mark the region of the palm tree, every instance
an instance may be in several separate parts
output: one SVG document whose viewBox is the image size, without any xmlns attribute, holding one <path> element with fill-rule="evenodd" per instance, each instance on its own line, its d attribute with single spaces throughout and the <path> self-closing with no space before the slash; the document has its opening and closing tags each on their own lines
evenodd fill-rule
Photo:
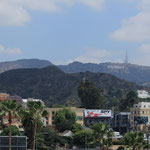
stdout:
<svg viewBox="0 0 150 150">
<path fill-rule="evenodd" d="M 35 149 L 36 133 L 38 121 L 41 119 L 43 118 L 41 117 L 45 117 L 49 114 L 48 113 L 45 109 L 44 111 L 44 105 L 39 101 L 29 101 L 27 104 L 27 109 L 22 110 L 21 115 L 22 113 L 21 117 L 22 115 L 22 120 L 23 122 L 29 117 L 31 120 L 34 127 L 33 136 L 33 150 L 35 150 Z"/>
<path fill-rule="evenodd" d="M 107 129 L 106 137 L 104 139 L 104 145 L 105 145 L 107 149 L 111 146 L 113 145 L 112 140 L 113 135 L 114 137 L 113 131 L 108 131 Z"/>
<path fill-rule="evenodd" d="M 104 145 L 105 145 L 109 146 L 110 140 L 110 136 L 109 138 L 110 132 L 108 130 L 108 126 L 106 124 L 99 122 L 101 123 L 96 124 L 91 127 L 94 131 L 94 136 L 95 134 L 96 139 L 99 143 L 99 150 L 101 150 Z"/>
<path fill-rule="evenodd" d="M 130 133 L 126 133 L 123 139 L 123 143 L 128 147 L 126 148 L 132 148 L 133 150 L 143 148 L 141 147 L 145 147 L 146 142 L 144 140 L 144 134 L 140 132 L 128 132 Z"/>
<path fill-rule="evenodd" d="M 3 116 L 8 115 L 8 119 L 9 129 L 9 150 L 11 150 L 11 135 L 12 131 L 11 133 L 12 125 L 12 119 L 15 115 L 15 117 L 19 115 L 18 114 L 20 107 L 16 102 L 16 100 L 10 101 L 12 100 L 7 100 L 0 102 L 1 114 L 1 116 Z"/>
</svg>

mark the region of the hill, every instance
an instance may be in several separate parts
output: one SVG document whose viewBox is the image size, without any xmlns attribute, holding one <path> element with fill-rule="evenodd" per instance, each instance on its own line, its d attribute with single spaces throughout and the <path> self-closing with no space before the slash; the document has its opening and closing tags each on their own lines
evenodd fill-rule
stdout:
<svg viewBox="0 0 150 150">
<path fill-rule="evenodd" d="M 135 82 L 140 85 L 149 86 L 150 86 L 150 67 L 137 65 L 132 64 L 118 63 L 99 63 L 101 64 L 85 63 L 86 64 L 79 62 L 74 62 L 67 65 L 62 65 L 58 66 L 60 69 L 67 73 L 71 73 L 84 72 L 88 71 L 93 72 L 99 72 L 108 73 L 116 76 L 117 77 L 128 81 Z"/>
<path fill-rule="evenodd" d="M 52 63 L 46 60 L 34 59 L 22 59 L 14 61 L 0 62 L 0 73 L 2 73 L 9 70 L 23 68 L 41 68 L 46 67 L 54 64 L 52 64 Z"/>
<path fill-rule="evenodd" d="M 95 73 L 106 73 L 111 74 L 121 79 L 127 80 L 128 81 L 135 82 L 139 85 L 145 86 L 149 86 L 150 88 L 150 67 L 137 65 L 132 64 L 116 63 L 99 63 L 101 64 L 88 63 L 74 62 L 67 65 L 60 65 L 56 67 L 58 67 L 63 71 L 66 73 L 72 73 L 87 72 L 87 71 Z M 14 69 L 29 68 L 42 68 L 53 65 L 50 61 L 37 59 L 22 59 L 20 60 L 4 62 L 1 62 L 0 65 L 0 73 L 2 73 L 6 71 Z"/>
<path fill-rule="evenodd" d="M 16 94 L 22 96 L 23 98 L 27 98 L 31 97 L 36 98 L 40 98 L 49 106 L 53 104 L 63 104 L 68 100 L 75 103 L 75 104 L 79 104 L 79 100 L 77 92 L 77 89 L 79 84 L 83 79 L 84 78 L 88 79 L 94 83 L 101 91 L 108 101 L 113 97 L 117 97 L 120 93 L 124 95 L 129 91 L 132 89 L 135 90 L 138 88 L 134 83 L 131 83 L 124 80 L 119 79 L 115 76 L 104 73 L 95 73 L 87 72 L 83 73 L 67 74 L 65 73 L 55 66 L 50 66 L 48 67 L 39 69 L 35 68 L 29 69 L 21 69 L 11 70 L 0 74 L 0 92 L 6 92 L 12 94 Z"/>
</svg>

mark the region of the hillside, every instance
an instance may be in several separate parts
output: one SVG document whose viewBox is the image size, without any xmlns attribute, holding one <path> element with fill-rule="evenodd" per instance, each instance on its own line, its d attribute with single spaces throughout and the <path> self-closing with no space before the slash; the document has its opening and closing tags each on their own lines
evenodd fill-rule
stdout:
<svg viewBox="0 0 150 150">
<path fill-rule="evenodd" d="M 22 60 L 10 61 L 4 62 L 0 62 L 0 73 L 2 73 L 9 70 L 23 68 L 41 68 L 46 67 L 54 64 L 52 64 L 52 63 L 46 60 L 34 59 L 20 59 Z"/>
<path fill-rule="evenodd" d="M 96 72 L 107 73 L 114 75 L 117 77 L 128 81 L 135 82 L 140 85 L 149 86 L 150 86 L 150 67 L 136 65 L 132 64 L 116 63 L 99 63 L 101 64 L 86 63 L 86 64 L 78 62 L 74 62 L 67 65 L 62 65 L 58 66 L 60 69 L 67 73 L 71 73 L 84 72 L 88 71 L 92 72 Z"/>
<path fill-rule="evenodd" d="M 67 65 L 59 65 L 58 67 L 63 71 L 66 73 L 72 73 L 87 72 L 87 71 L 95 73 L 106 73 L 111 74 L 121 79 L 127 80 L 128 81 L 135 82 L 139 85 L 148 86 L 150 86 L 150 67 L 143 66 L 131 64 L 117 63 L 99 63 L 101 64 L 88 63 L 74 62 Z M 53 65 L 50 61 L 37 59 L 24 59 L 20 60 L 4 62 L 1 62 L 0 65 L 0 73 L 2 73 L 6 71 L 14 69 L 29 68 L 42 68 Z"/>
<path fill-rule="evenodd" d="M 83 80 L 83 78 L 89 79 L 90 80 L 94 82 L 97 87 L 101 90 L 105 97 L 106 96 L 108 100 L 110 97 L 117 96 L 117 94 L 121 92 L 123 94 L 124 94 L 132 89 L 137 89 L 137 87 L 134 83 L 130 83 L 126 81 L 119 79 L 114 76 L 104 73 L 95 73 L 87 72 L 83 73 L 67 74 L 65 73 L 55 66 L 50 66 L 45 68 L 39 69 L 21 69 L 11 70 L 0 74 L 0 92 L 6 92 L 12 94 L 16 94 L 21 96 L 24 98 L 32 97 L 35 98 L 40 98 L 45 101 L 45 103 L 49 106 L 56 103 L 61 104 L 65 103 L 66 100 L 75 101 L 76 104 L 79 104 L 79 99 L 77 95 L 77 88 L 79 84 L 79 82 Z"/>
</svg>

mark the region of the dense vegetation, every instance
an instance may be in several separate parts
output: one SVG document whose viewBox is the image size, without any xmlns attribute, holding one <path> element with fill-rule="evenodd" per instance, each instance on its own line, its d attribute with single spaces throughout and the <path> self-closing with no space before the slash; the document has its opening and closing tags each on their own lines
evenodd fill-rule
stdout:
<svg viewBox="0 0 150 150">
<path fill-rule="evenodd" d="M 71 109 L 69 109 L 63 108 L 63 109 L 56 112 L 54 123 L 57 130 L 61 132 L 62 132 L 66 130 L 71 130 L 72 127 L 75 123 L 76 116 L 75 112 L 72 112 Z"/>
<path fill-rule="evenodd" d="M 63 104 L 67 101 L 71 101 L 71 105 L 78 105 L 80 104 L 77 91 L 79 84 L 83 79 L 84 78 L 88 79 L 94 83 L 95 85 L 101 92 L 108 102 L 113 100 L 111 99 L 116 99 L 122 97 L 126 95 L 126 93 L 132 89 L 136 91 L 137 87 L 134 83 L 130 83 L 123 80 L 121 80 L 111 75 L 103 73 L 90 73 L 90 72 L 74 74 L 66 74 L 56 67 L 55 66 L 51 66 L 46 68 L 40 69 L 20 69 L 8 71 L 0 75 L 0 91 L 3 92 L 7 92 L 7 93 L 20 95 L 24 98 L 32 97 L 35 98 L 40 98 L 49 106 L 57 103 L 58 104 Z"/>
<path fill-rule="evenodd" d="M 99 90 L 95 85 L 94 87 L 94 84 L 88 80 L 84 80 L 86 81 L 81 82 L 78 88 L 78 94 L 81 101 L 81 107 L 88 109 L 98 109 L 103 108 L 104 104 L 104 99 L 101 95 L 100 91 Z"/>
<path fill-rule="evenodd" d="M 118 100 L 125 97 L 128 91 L 135 90 L 138 88 L 136 84 L 119 79 L 114 76 L 108 74 L 102 73 L 91 73 L 91 72 L 72 74 L 66 74 L 55 66 L 51 66 L 46 68 L 38 69 L 20 69 L 12 70 L 5 72 L 0 75 L 0 92 L 6 92 L 12 95 L 15 94 L 22 96 L 24 98 L 28 98 L 32 97 L 35 98 L 39 98 L 43 100 L 47 106 L 51 106 L 54 104 L 62 104 L 78 106 L 80 105 L 80 103 L 78 95 L 78 87 L 81 81 L 83 81 L 83 78 L 87 79 L 94 83 L 94 87 L 95 85 L 99 90 L 106 101 L 106 106 L 111 106 L 115 105 L 116 101 L 118 104 Z"/>
</svg>

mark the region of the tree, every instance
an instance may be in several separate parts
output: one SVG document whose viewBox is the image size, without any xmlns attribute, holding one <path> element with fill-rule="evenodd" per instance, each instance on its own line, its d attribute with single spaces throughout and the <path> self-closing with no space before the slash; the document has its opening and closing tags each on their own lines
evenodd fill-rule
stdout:
<svg viewBox="0 0 150 150">
<path fill-rule="evenodd" d="M 75 133 L 82 130 L 83 129 L 81 124 L 77 123 L 75 123 L 74 125 L 73 123 L 72 129 L 71 129 L 73 133 Z"/>
<path fill-rule="evenodd" d="M 136 102 L 138 97 L 136 92 L 132 90 L 133 91 L 128 92 L 126 98 L 126 100 L 130 107 L 131 106 L 132 107 L 135 102 Z"/>
<path fill-rule="evenodd" d="M 140 132 L 129 132 L 128 134 L 127 132 L 123 138 L 123 142 L 125 146 L 126 144 L 127 148 L 132 148 L 134 150 L 139 148 L 139 149 L 143 147 L 145 147 L 146 143 L 144 140 L 144 134 Z"/>
<path fill-rule="evenodd" d="M 15 136 L 19 136 L 20 135 L 19 128 L 15 126 L 11 126 L 11 135 Z M 0 135 L 3 136 L 9 136 L 9 127 L 5 127 Z"/>
<path fill-rule="evenodd" d="M 90 128 L 93 129 L 96 140 L 99 142 L 99 149 L 101 150 L 104 145 L 108 146 L 107 147 L 111 145 L 112 135 L 113 135 L 111 131 L 108 130 L 108 126 L 106 124 L 99 122 L 101 123 L 95 124 Z"/>
<path fill-rule="evenodd" d="M 121 101 L 120 105 L 121 103 L 120 110 L 128 110 L 128 112 L 130 108 L 134 106 L 132 105 L 136 102 L 137 102 L 138 97 L 136 92 L 132 90 L 133 91 L 129 91 L 127 94 L 125 99 L 122 99 L 122 103 Z"/>
<path fill-rule="evenodd" d="M 87 130 L 83 129 L 75 133 L 73 137 L 74 141 L 74 144 L 81 147 L 87 148 L 94 147 L 95 143 L 95 139 L 93 135 L 93 131 L 91 130 Z"/>
<path fill-rule="evenodd" d="M 57 144 L 60 142 L 60 137 L 59 139 L 58 133 L 49 126 L 45 127 L 43 127 L 37 135 L 37 141 L 38 145 L 37 143 L 39 149 L 46 149 L 44 150 L 51 149 L 55 149 Z"/>
<path fill-rule="evenodd" d="M 93 108 L 91 109 L 102 108 L 104 104 L 104 100 L 100 93 L 99 89 L 95 87 L 93 83 L 88 80 L 84 80 L 86 81 L 81 82 L 78 88 L 78 95 L 81 101 L 82 105 L 82 107 L 84 107 L 88 109 Z"/>
<path fill-rule="evenodd" d="M 7 100 L 3 101 L 0 103 L 1 113 L 2 116 L 8 115 L 8 119 L 9 131 L 9 150 L 11 150 L 11 141 L 12 129 L 11 131 L 12 127 L 12 122 L 13 124 L 12 119 L 13 117 L 17 117 L 18 115 L 18 114 L 20 107 L 16 102 L 15 100 L 11 101 L 12 100 Z"/>
<path fill-rule="evenodd" d="M 113 131 L 107 131 L 106 138 L 102 139 L 104 140 L 104 145 L 105 145 L 108 150 L 109 148 L 109 147 L 113 145 L 112 138 L 114 136 Z"/>
<path fill-rule="evenodd" d="M 58 131 L 62 132 L 66 130 L 71 130 L 71 129 L 73 125 L 74 124 L 75 124 L 76 115 L 75 112 L 72 112 L 71 109 L 64 108 L 62 109 L 57 111 L 55 116 L 54 123 L 56 127 L 58 130 Z"/>
<path fill-rule="evenodd" d="M 27 119 L 29 119 L 30 118 L 32 122 L 30 123 L 32 126 L 32 123 L 34 127 L 33 138 L 33 150 L 35 150 L 35 148 L 36 134 L 38 123 L 38 121 L 42 119 L 42 118 L 47 116 L 48 114 L 49 113 L 45 110 L 44 109 L 44 105 L 39 101 L 29 101 L 27 104 L 27 109 L 26 109 L 21 112 L 22 116 L 21 114 L 23 122 Z"/>
<path fill-rule="evenodd" d="M 24 111 L 24 109 L 21 111 L 22 125 L 24 129 L 24 136 L 25 134 L 28 138 L 28 147 L 31 148 L 32 148 L 33 144 L 34 127 L 34 119 L 33 114 L 29 113 L 31 112 L 25 109 Z M 37 128 L 36 130 L 38 133 L 43 126 L 43 124 L 40 117 L 37 121 Z"/>
</svg>

